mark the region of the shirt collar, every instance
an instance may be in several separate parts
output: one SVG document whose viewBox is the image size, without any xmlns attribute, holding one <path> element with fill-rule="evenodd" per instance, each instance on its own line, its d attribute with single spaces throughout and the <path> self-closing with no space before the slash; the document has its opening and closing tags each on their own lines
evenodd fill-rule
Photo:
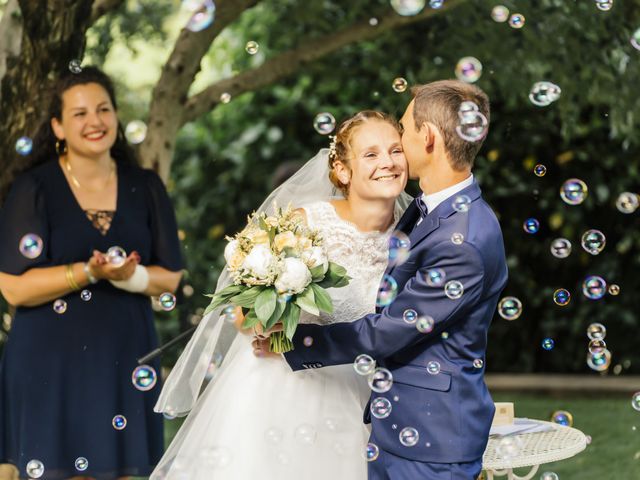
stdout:
<svg viewBox="0 0 640 480">
<path fill-rule="evenodd" d="M 472 173 L 468 178 L 443 190 L 427 195 L 423 193 L 421 198 L 427 207 L 428 212 L 432 212 L 441 203 L 458 192 L 473 184 L 474 178 Z"/>
</svg>

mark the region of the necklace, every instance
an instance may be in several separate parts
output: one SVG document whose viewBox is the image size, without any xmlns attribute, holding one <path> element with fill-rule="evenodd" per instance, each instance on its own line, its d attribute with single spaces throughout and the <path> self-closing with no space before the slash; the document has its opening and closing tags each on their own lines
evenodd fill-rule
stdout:
<svg viewBox="0 0 640 480">
<path fill-rule="evenodd" d="M 103 187 L 99 189 L 95 189 L 89 188 L 85 186 L 83 187 L 73 173 L 68 158 L 64 159 L 65 168 L 69 175 L 71 179 L 73 184 L 78 188 L 88 190 L 94 192 L 104 191 L 111 181 L 113 177 L 115 172 L 114 163 L 112 162 L 110 171 L 109 176 L 106 181 Z"/>
</svg>

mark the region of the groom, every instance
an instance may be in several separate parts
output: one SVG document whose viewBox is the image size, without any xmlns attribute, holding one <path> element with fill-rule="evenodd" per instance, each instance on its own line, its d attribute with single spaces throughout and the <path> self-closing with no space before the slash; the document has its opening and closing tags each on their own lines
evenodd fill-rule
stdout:
<svg viewBox="0 0 640 480">
<path fill-rule="evenodd" d="M 492 399 L 484 382 L 484 363 L 488 330 L 499 296 L 507 281 L 507 269 L 500 225 L 491 209 L 482 198 L 480 189 L 471 172 L 475 157 L 483 141 L 467 142 L 456 133 L 460 121 L 458 113 L 462 101 L 472 101 L 489 120 L 489 100 L 485 93 L 475 86 L 450 79 L 414 87 L 414 97 L 400 121 L 403 128 L 402 142 L 411 178 L 418 178 L 422 192 L 405 212 L 396 228 L 409 236 L 411 249 L 409 259 L 401 265 L 389 266 L 386 273 L 397 282 L 397 296 L 391 304 L 351 323 L 338 323 L 327 326 L 300 324 L 293 339 L 295 349 L 283 355 L 293 370 L 352 363 L 358 355 L 367 354 L 376 359 L 377 367 L 387 368 L 393 374 L 393 386 L 384 393 L 373 393 L 371 398 L 384 397 L 392 403 L 391 415 L 383 419 L 372 417 L 368 404 L 364 421 L 372 424 L 371 443 L 379 448 L 379 457 L 368 465 L 371 480 L 440 479 L 475 480 L 480 473 L 494 411 Z M 431 330 L 428 320 L 420 330 L 403 320 L 403 313 L 410 309 L 435 321 Z M 446 278 L 439 282 L 442 271 Z"/>
</svg>

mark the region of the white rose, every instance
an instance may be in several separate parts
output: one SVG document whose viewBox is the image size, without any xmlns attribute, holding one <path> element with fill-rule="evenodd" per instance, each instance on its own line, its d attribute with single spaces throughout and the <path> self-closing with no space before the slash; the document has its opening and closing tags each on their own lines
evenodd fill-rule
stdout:
<svg viewBox="0 0 640 480">
<path fill-rule="evenodd" d="M 270 248 L 266 245 L 260 244 L 255 246 L 254 246 L 243 262 L 242 267 L 250 272 L 254 277 L 262 279 L 267 278 L 269 275 L 271 266 L 274 264 L 275 258 L 271 252 Z"/>
<path fill-rule="evenodd" d="M 309 284 L 312 280 L 311 274 L 305 263 L 296 258 L 290 257 L 284 259 L 282 263 L 282 270 L 274 284 L 279 293 L 283 293 L 296 294 L 302 292 Z"/>
<path fill-rule="evenodd" d="M 224 256 L 226 263 L 230 263 L 231 258 L 234 256 L 237 251 L 239 246 L 239 242 L 236 240 L 231 240 L 226 246 L 224 250 Z"/>
<path fill-rule="evenodd" d="M 326 254 L 324 248 L 316 246 L 306 250 L 302 254 L 302 258 L 310 268 L 314 268 L 322 264 L 323 270 L 323 274 L 327 272 L 329 265 L 329 261 Z"/>
</svg>

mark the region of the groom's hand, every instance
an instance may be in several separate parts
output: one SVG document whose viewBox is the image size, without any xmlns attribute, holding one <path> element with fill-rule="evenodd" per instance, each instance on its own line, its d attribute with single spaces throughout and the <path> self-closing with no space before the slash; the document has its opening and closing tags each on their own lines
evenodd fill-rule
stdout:
<svg viewBox="0 0 640 480">
<path fill-rule="evenodd" d="M 282 358 L 280 354 L 274 353 L 270 351 L 270 342 L 269 338 L 263 339 L 254 336 L 254 340 L 252 342 L 253 352 L 256 357 L 263 358 Z"/>
</svg>

